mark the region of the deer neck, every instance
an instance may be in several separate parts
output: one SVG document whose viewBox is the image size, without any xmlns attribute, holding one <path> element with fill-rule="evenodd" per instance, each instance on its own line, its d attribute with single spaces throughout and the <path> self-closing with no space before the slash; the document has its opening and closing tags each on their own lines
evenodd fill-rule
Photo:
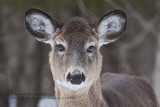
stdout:
<svg viewBox="0 0 160 107">
<path fill-rule="evenodd" d="M 94 82 L 91 86 L 89 90 L 82 92 L 71 92 L 59 90 L 56 84 L 55 85 L 55 89 L 56 97 L 58 102 L 58 106 L 61 107 L 107 107 L 107 105 L 102 95 L 101 86 L 100 80 L 98 78 L 98 80 Z"/>
</svg>

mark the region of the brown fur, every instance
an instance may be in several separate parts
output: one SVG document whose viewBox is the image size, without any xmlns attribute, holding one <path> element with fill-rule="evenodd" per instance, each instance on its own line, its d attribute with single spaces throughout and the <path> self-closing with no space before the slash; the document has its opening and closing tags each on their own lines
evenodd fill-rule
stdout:
<svg viewBox="0 0 160 107">
<path fill-rule="evenodd" d="M 58 99 L 58 103 L 59 107 L 111 107 L 158 107 L 158 104 L 153 90 L 150 85 L 146 81 L 141 78 L 136 77 L 127 75 L 122 75 L 106 73 L 102 75 L 102 88 L 101 90 L 101 85 L 99 76 L 98 76 L 101 70 L 100 67 L 101 69 L 102 64 L 100 63 L 102 59 L 100 54 L 98 51 L 99 64 L 96 60 L 97 64 L 92 64 L 96 67 L 93 68 L 96 69 L 95 76 L 91 76 L 91 78 L 95 81 L 92 85 L 90 89 L 85 92 L 82 93 L 78 92 L 71 92 L 59 90 L 55 81 L 55 85 L 56 96 Z M 89 36 L 93 33 L 89 33 L 90 29 L 86 24 L 87 23 L 83 23 L 84 19 L 82 20 L 78 18 L 76 19 L 71 20 L 71 22 L 65 25 L 60 36 L 61 37 L 65 38 L 65 39 L 68 43 L 71 50 L 68 51 L 72 52 L 79 48 L 78 52 L 81 53 L 83 45 L 88 39 L 89 38 L 98 42 L 96 37 L 94 36 Z M 55 62 L 52 60 L 53 52 L 53 50 L 50 55 L 50 60 L 52 72 L 54 71 L 53 68 L 58 68 L 54 66 L 61 66 L 63 65 L 51 64 Z M 57 73 L 52 75 L 55 77 Z M 79 57 L 83 58 L 83 55 Z M 84 65 L 87 62 L 83 62 Z M 77 44 L 76 45 L 77 42 L 81 42 Z M 71 55 L 70 58 L 72 58 Z M 76 59 L 71 60 L 72 61 Z M 94 74 L 93 71 L 92 74 Z M 79 23 L 78 25 L 76 24 Z"/>
<path fill-rule="evenodd" d="M 123 24 L 123 21 L 119 22 L 120 26 L 124 26 L 120 30 L 116 32 L 116 31 L 109 35 L 102 35 L 105 37 L 99 37 L 96 32 L 97 31 L 96 26 L 99 26 L 99 22 L 102 20 L 104 20 L 112 15 L 115 15 L 120 18 L 126 20 L 126 14 L 123 12 L 118 10 L 110 13 L 101 18 L 99 21 L 94 24 L 94 28 L 84 19 L 79 17 L 73 18 L 66 23 L 60 28 L 60 32 L 56 32 L 57 35 L 50 34 L 46 36 L 45 35 L 41 38 L 37 39 L 45 41 L 52 39 L 53 41 L 53 46 L 49 56 L 49 60 L 52 74 L 54 79 L 55 85 L 55 93 L 58 103 L 58 107 L 159 107 L 157 102 L 156 97 L 152 88 L 148 83 L 148 82 L 141 78 L 133 76 L 116 74 L 110 73 L 106 73 L 102 75 L 100 80 L 100 76 L 102 65 L 102 57 L 99 50 L 100 50 L 99 43 L 101 40 L 99 39 L 104 39 L 101 41 L 105 42 L 107 38 L 113 39 L 117 39 L 121 33 L 125 30 L 126 25 L 126 21 Z M 92 83 L 90 87 L 85 90 L 81 91 L 72 91 L 59 88 L 58 85 L 57 80 L 62 81 L 67 81 L 66 78 L 68 68 L 73 66 L 72 71 L 78 70 L 82 72 L 83 70 L 86 79 L 84 83 Z M 35 24 L 39 30 L 34 30 L 31 22 L 29 22 L 33 20 L 26 20 L 26 27 L 33 35 L 40 38 L 39 34 L 46 34 L 46 26 L 42 25 L 40 29 L 39 27 L 41 23 L 38 22 L 44 22 L 40 18 Z M 44 20 L 49 20 L 54 27 L 52 27 L 56 29 L 57 25 L 61 25 L 57 23 L 59 21 L 54 21 L 50 19 L 50 17 L 44 13 L 38 10 L 34 9 L 29 9 L 26 13 L 26 17 L 30 19 L 30 14 L 38 14 L 45 18 L 49 18 Z M 58 50 L 56 46 L 56 40 L 61 40 L 66 44 L 64 52 L 65 54 L 60 55 Z M 89 56 L 85 47 L 87 43 L 93 41 L 95 45 L 91 56 Z M 115 23 L 113 19 L 109 24 Z M 50 35 L 54 36 L 51 39 Z M 115 24 L 113 28 L 117 25 Z"/>
<path fill-rule="evenodd" d="M 103 83 L 102 86 L 102 91 L 103 95 L 109 106 L 110 107 L 159 107 L 157 102 L 155 94 L 149 83 L 142 78 L 137 77 L 133 76 L 118 74 L 108 73 L 104 73 L 106 74 L 103 74 L 101 78 L 102 78 L 101 81 Z"/>
</svg>

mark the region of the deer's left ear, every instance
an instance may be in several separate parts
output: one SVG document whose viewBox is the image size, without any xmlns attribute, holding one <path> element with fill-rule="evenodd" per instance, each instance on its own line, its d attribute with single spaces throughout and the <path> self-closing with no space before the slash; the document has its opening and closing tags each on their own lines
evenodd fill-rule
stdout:
<svg viewBox="0 0 160 107">
<path fill-rule="evenodd" d="M 94 28 L 97 36 L 98 36 L 99 40 L 99 46 L 101 46 L 105 44 L 107 44 L 111 42 L 113 42 L 119 38 L 120 37 L 119 35 L 125 30 L 127 22 L 127 18 L 125 12 L 124 12 L 120 10 L 115 10 L 117 11 L 113 11 L 105 15 L 99 20 L 94 24 Z"/>
</svg>

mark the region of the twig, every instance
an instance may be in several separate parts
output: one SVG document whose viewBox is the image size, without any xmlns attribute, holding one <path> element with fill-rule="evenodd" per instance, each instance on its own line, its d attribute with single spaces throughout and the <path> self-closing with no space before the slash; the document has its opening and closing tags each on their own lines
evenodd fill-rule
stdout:
<svg viewBox="0 0 160 107">
<path fill-rule="evenodd" d="M 17 39 L 21 37 L 25 37 L 23 35 L 27 34 L 26 33 L 26 31 L 21 32 L 16 34 L 2 35 L 4 36 L 0 35 L 0 42 L 3 41 L 15 41 L 13 40 Z"/>
<path fill-rule="evenodd" d="M 96 17 L 96 15 L 86 7 L 82 1 L 83 0 L 76 0 L 78 6 L 80 11 L 81 11 L 82 14 L 91 20 L 95 19 Z"/>
<path fill-rule="evenodd" d="M 157 22 L 159 19 L 159 15 L 158 14 L 156 15 L 147 23 L 146 22 L 143 29 L 136 37 L 136 38 L 128 43 L 122 44 L 122 46 L 128 48 L 126 49 L 131 49 L 139 45 L 144 39 L 147 35 L 148 33 L 153 31 L 152 26 L 154 26 Z M 155 33 L 154 35 L 156 35 Z"/>
</svg>

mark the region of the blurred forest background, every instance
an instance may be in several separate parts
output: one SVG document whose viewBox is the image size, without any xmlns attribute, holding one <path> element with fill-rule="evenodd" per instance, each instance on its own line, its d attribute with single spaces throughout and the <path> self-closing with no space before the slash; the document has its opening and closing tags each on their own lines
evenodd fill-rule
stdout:
<svg viewBox="0 0 160 107">
<path fill-rule="evenodd" d="M 160 0 L 0 0 L 0 107 L 8 107 L 10 99 L 17 99 L 17 107 L 36 107 L 38 102 L 40 98 L 54 98 L 54 85 L 48 61 L 48 54 L 50 50 L 50 46 L 43 43 L 37 41 L 29 34 L 25 28 L 24 21 L 24 15 L 25 11 L 29 8 L 36 8 L 41 10 L 47 13 L 51 16 L 57 18 L 59 21 L 64 22 L 70 18 L 74 16 L 81 16 L 92 22 L 98 18 L 111 11 L 119 9 L 123 10 L 127 13 L 128 19 L 128 23 L 127 28 L 125 32 L 121 38 L 117 41 L 108 45 L 104 46 L 101 50 L 103 57 L 103 68 L 102 72 L 109 72 L 122 73 L 140 76 L 144 77 L 149 80 L 156 92 L 156 94 L 160 102 L 160 99 L 160 33 Z"/>
</svg>

